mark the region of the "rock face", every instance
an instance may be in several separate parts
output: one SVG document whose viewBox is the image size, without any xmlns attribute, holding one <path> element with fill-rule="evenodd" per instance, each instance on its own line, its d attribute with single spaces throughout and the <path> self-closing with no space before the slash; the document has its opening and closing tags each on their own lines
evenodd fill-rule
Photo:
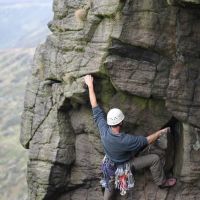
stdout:
<svg viewBox="0 0 200 200">
<path fill-rule="evenodd" d="M 109 0 L 75 0 L 53 0 L 54 19 L 49 23 L 49 27 L 52 32 L 44 44 L 38 47 L 35 56 L 33 70 L 27 86 L 22 122 L 21 141 L 22 145 L 29 150 L 29 159 L 27 176 L 29 187 L 29 196 L 31 200 L 49 199 L 62 200 L 74 200 L 78 199 L 93 200 L 103 199 L 101 188 L 99 184 L 100 174 L 99 165 L 103 156 L 103 151 L 97 130 L 93 122 L 88 99 L 88 95 L 83 83 L 83 76 L 87 74 L 93 74 L 95 78 L 95 87 L 99 104 L 107 111 L 112 107 L 119 107 L 125 112 L 125 131 L 145 135 L 170 124 L 173 131 L 168 140 L 168 148 L 166 152 L 166 171 L 178 177 L 177 186 L 169 190 L 161 190 L 157 188 L 147 170 L 136 173 L 136 187 L 124 198 L 141 200 L 145 199 L 160 200 L 200 199 L 200 123 L 200 68 L 200 2 L 196 0 L 158 0 Z M 123 199 L 119 195 L 116 199 Z"/>
</svg>

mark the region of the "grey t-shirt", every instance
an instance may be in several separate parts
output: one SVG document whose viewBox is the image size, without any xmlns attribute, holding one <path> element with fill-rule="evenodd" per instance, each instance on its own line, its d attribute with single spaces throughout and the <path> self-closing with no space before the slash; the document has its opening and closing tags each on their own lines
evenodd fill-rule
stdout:
<svg viewBox="0 0 200 200">
<path fill-rule="evenodd" d="M 98 127 L 100 134 L 102 143 L 103 143 L 104 150 L 106 154 L 113 162 L 118 163 L 122 163 L 127 161 L 131 159 L 132 152 L 137 152 L 144 147 L 148 145 L 148 142 L 145 136 L 135 136 L 127 134 L 126 134 L 122 132 L 118 134 L 113 134 L 111 129 L 107 124 L 104 114 L 103 110 L 98 106 L 94 108 L 93 109 L 93 116 L 96 123 Z"/>
</svg>

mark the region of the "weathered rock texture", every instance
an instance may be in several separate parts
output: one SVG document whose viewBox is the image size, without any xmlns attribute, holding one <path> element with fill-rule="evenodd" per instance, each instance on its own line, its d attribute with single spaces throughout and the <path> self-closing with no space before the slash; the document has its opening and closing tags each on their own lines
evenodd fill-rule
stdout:
<svg viewBox="0 0 200 200">
<path fill-rule="evenodd" d="M 200 0 L 194 0 L 109 0 L 54 0 L 54 19 L 49 23 L 49 27 L 52 32 L 44 44 L 38 47 L 35 56 L 33 70 L 27 86 L 22 123 L 21 142 L 23 146 L 29 150 L 28 176 L 29 196 L 31 200 L 47 199 L 56 200 L 99 200 L 103 198 L 102 192 L 99 183 L 99 165 L 103 156 L 103 152 L 97 129 L 94 125 L 88 100 L 88 95 L 83 83 L 83 76 L 89 73 L 95 76 L 95 87 L 99 103 L 106 111 L 111 107 L 119 107 L 125 112 L 125 130 L 133 133 L 146 135 L 167 125 L 172 126 L 173 132 L 169 137 L 167 154 L 166 169 L 170 173 L 174 173 L 179 179 L 177 186 L 169 190 L 158 190 L 147 170 L 136 173 L 136 187 L 124 198 L 141 200 L 145 199 L 160 200 L 200 199 L 200 83 Z"/>
</svg>

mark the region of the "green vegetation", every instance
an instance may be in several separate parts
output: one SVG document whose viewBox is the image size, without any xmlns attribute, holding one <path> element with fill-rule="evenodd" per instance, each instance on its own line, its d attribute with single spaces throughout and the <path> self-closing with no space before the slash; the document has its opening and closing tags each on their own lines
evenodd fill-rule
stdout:
<svg viewBox="0 0 200 200">
<path fill-rule="evenodd" d="M 115 89 L 114 88 L 110 82 L 110 80 L 108 79 L 103 79 L 99 82 L 99 86 L 97 86 L 101 88 L 100 93 L 99 95 L 102 103 L 107 106 L 107 104 L 108 106 L 111 99 L 115 93 Z"/>
<path fill-rule="evenodd" d="M 19 126 L 15 128 L 16 133 L 15 135 L 7 136 L 0 136 L 0 144 L 1 148 L 0 155 L 1 158 L 0 163 L 0 179 L 1 183 L 0 186 L 1 200 L 16 199 L 26 199 L 27 195 L 26 173 L 27 153 L 21 146 L 19 142 Z"/>
<path fill-rule="evenodd" d="M 148 102 L 148 106 L 149 110 L 153 113 L 156 113 L 158 115 L 163 115 L 163 109 L 165 109 L 165 101 L 163 100 L 151 99 L 150 98 Z"/>
<path fill-rule="evenodd" d="M 126 92 L 121 92 L 120 90 L 117 94 L 121 105 L 123 105 L 128 102 L 128 103 L 137 105 L 137 107 L 138 107 L 142 110 L 148 107 L 148 99 L 136 96 L 131 95 Z"/>
</svg>

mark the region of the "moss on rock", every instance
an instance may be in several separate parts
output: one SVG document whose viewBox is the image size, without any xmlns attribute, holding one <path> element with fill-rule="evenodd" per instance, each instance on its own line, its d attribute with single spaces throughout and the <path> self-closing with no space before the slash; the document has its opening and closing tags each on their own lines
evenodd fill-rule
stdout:
<svg viewBox="0 0 200 200">
<path fill-rule="evenodd" d="M 130 105 L 134 104 L 142 110 L 146 108 L 147 108 L 148 103 L 148 99 L 141 97 L 131 95 L 125 92 L 119 91 L 118 94 L 118 98 L 121 105 L 123 105 L 129 103 Z"/>
<path fill-rule="evenodd" d="M 165 103 L 165 101 L 163 100 L 153 99 L 149 99 L 148 102 L 148 109 L 153 113 L 156 115 L 163 115 L 164 110 L 166 110 Z"/>
<path fill-rule="evenodd" d="M 110 81 L 107 77 L 106 79 L 102 79 L 99 83 L 98 87 L 100 87 L 100 91 L 99 95 L 97 94 L 100 98 L 101 103 L 106 107 L 109 105 L 111 99 L 115 93 L 115 90 Z"/>
</svg>

